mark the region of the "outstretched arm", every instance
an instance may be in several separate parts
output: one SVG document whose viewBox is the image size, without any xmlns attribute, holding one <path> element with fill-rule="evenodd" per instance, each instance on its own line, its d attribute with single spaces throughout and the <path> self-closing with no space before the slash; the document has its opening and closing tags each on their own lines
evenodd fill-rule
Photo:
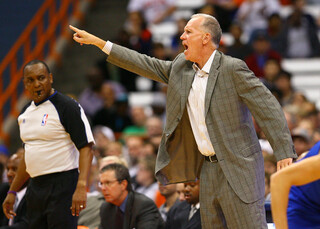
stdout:
<svg viewBox="0 0 320 229">
<path fill-rule="evenodd" d="M 95 36 L 89 33 L 84 30 L 81 30 L 71 25 L 69 25 L 69 28 L 75 32 L 73 35 L 73 38 L 74 40 L 82 45 L 82 44 L 93 45 L 101 49 L 105 46 L 106 42 L 98 37 Z"/>
<path fill-rule="evenodd" d="M 320 178 L 320 166 L 319 168 L 320 160 L 320 155 L 317 155 L 304 160 L 298 163 L 292 165 L 284 169 L 279 171 L 272 175 L 271 180 L 271 201 L 272 213 L 274 222 L 277 229 L 288 229 L 287 217 L 287 213 L 288 199 L 290 189 L 292 185 L 300 186 L 314 181 Z"/>
</svg>

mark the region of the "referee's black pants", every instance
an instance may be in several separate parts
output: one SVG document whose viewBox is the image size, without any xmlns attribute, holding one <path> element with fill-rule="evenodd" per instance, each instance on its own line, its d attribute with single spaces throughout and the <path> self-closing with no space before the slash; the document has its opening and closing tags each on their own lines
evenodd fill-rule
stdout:
<svg viewBox="0 0 320 229">
<path fill-rule="evenodd" d="M 27 209 L 27 213 L 29 224 L 29 229 L 77 229 L 77 216 L 72 216 L 70 208 L 72 204 L 72 197 L 76 187 L 78 179 L 78 169 L 74 169 L 68 171 L 49 174 L 31 178 L 26 193 Z"/>
</svg>

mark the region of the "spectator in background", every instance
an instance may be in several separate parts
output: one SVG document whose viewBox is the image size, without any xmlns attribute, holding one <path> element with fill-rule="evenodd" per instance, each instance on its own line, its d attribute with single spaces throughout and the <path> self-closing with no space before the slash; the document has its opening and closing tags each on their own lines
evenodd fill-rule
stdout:
<svg viewBox="0 0 320 229">
<path fill-rule="evenodd" d="M 146 134 L 147 138 L 150 138 L 154 136 L 158 136 L 162 134 L 163 130 L 163 123 L 161 119 L 157 116 L 151 116 L 147 118 L 146 123 Z"/>
<path fill-rule="evenodd" d="M 163 123 L 165 123 L 166 117 L 166 95 L 165 93 L 160 91 L 161 92 L 157 92 L 153 93 L 153 96 L 152 101 L 150 105 L 152 109 L 153 115 L 160 117 Z"/>
<path fill-rule="evenodd" d="M 271 199 L 270 186 L 270 178 L 271 174 L 266 172 L 265 175 L 265 201 L 269 201 L 270 203 Z"/>
<path fill-rule="evenodd" d="M 95 146 L 93 147 L 94 149 L 94 156 L 98 159 L 102 158 L 102 157 L 106 156 L 106 152 L 109 144 L 110 142 L 114 142 L 115 140 L 114 132 L 108 127 L 100 125 L 93 127 L 93 135 L 96 142 Z"/>
<path fill-rule="evenodd" d="M 320 212 L 319 208 L 320 204 L 320 165 L 320 157 L 319 152 L 320 146 L 320 142 L 318 142 L 302 160 L 276 173 L 271 177 L 272 213 L 275 225 L 277 229 L 286 229 L 319 228 L 320 222 Z"/>
<path fill-rule="evenodd" d="M 292 131 L 297 125 L 297 119 L 294 113 L 288 109 L 287 110 L 284 106 L 284 114 L 287 121 L 288 127 L 290 131 L 291 133 Z"/>
<path fill-rule="evenodd" d="M 291 73 L 284 70 L 281 70 L 277 76 L 275 77 L 274 82 L 275 86 L 281 91 L 282 97 L 280 101 L 281 106 L 285 106 L 293 103 L 295 92 L 291 82 L 292 75 Z"/>
<path fill-rule="evenodd" d="M 27 209 L 25 197 L 26 187 L 28 183 L 25 184 L 17 194 L 17 203 L 14 208 L 17 215 L 12 219 L 8 220 L 3 213 L 2 208 L 0 211 L 0 229 L 23 229 L 28 228 Z M 13 179 L 14 179 L 20 162 L 24 157 L 24 152 L 23 148 L 17 150 L 17 152 L 10 157 L 7 163 L 7 177 L 8 183 L 1 184 L 0 192 L 1 204 L 8 193 L 9 187 L 12 183 Z"/>
<path fill-rule="evenodd" d="M 272 13 L 268 18 L 268 26 L 266 30 L 271 46 L 271 48 L 279 53 L 283 52 L 282 51 L 281 42 L 283 34 L 283 21 L 279 13 Z"/>
<path fill-rule="evenodd" d="M 157 149 L 156 147 L 153 143 L 148 140 L 145 140 L 143 145 L 142 152 L 142 157 L 148 156 L 152 155 L 150 156 L 155 156 L 157 155 L 157 151 L 158 147 Z"/>
<path fill-rule="evenodd" d="M 282 55 L 287 58 L 303 58 L 316 57 L 320 56 L 320 44 L 319 39 L 317 34 L 318 30 L 315 22 L 312 16 L 304 12 L 303 9 L 306 0 L 293 0 L 293 12 L 288 17 L 284 26 L 283 30 L 283 34 L 284 34 L 281 46 L 282 46 Z"/>
<path fill-rule="evenodd" d="M 172 20 L 171 16 L 176 9 L 175 2 L 177 0 L 130 0 L 128 4 L 128 8 L 127 9 L 130 15 L 131 14 L 137 12 L 141 12 L 148 25 L 161 23 L 162 22 L 168 20 Z"/>
<path fill-rule="evenodd" d="M 229 31 L 232 36 L 234 40 L 234 42 L 231 46 L 227 47 L 227 54 L 234 57 L 244 60 L 252 51 L 250 46 L 245 43 L 241 40 L 242 38 L 243 30 L 242 32 L 242 27 L 237 23 L 233 23 L 230 27 Z"/>
<path fill-rule="evenodd" d="M 238 6 L 235 0 L 206 0 L 207 4 L 213 5 L 215 14 L 211 16 L 215 16 L 220 23 L 221 28 L 223 32 L 227 32 L 234 18 L 234 16 L 237 10 Z"/>
<path fill-rule="evenodd" d="M 127 150 L 129 158 L 129 173 L 132 180 L 132 184 L 134 188 L 134 189 L 138 186 L 136 181 L 136 177 L 138 170 L 138 161 L 142 154 L 143 149 L 143 145 L 144 143 L 142 138 L 138 136 L 127 136 L 125 139 L 125 143 Z"/>
<path fill-rule="evenodd" d="M 79 102 L 90 119 L 92 119 L 95 114 L 99 109 L 103 107 L 103 98 L 101 94 L 101 89 L 105 78 L 102 72 L 98 67 L 94 66 L 90 68 L 85 76 L 88 84 L 89 86 L 83 90 L 79 96 Z"/>
<path fill-rule="evenodd" d="M 123 151 L 122 147 L 123 148 L 121 143 L 119 142 L 110 142 L 107 147 L 107 148 L 105 152 L 105 156 L 115 156 L 122 157 L 123 155 Z"/>
<path fill-rule="evenodd" d="M 294 145 L 294 146 L 296 150 L 297 155 L 299 156 L 303 153 L 309 150 L 310 148 L 311 138 L 306 130 L 301 128 L 295 128 L 292 132 L 292 137 Z"/>
<path fill-rule="evenodd" d="M 133 49 L 139 52 L 144 54 L 149 55 L 151 54 L 152 46 L 152 35 L 150 31 L 147 27 L 146 22 L 142 14 L 142 12 L 137 11 L 129 14 L 129 19 L 126 26 L 126 31 L 129 33 L 130 37 L 129 39 L 130 45 Z"/>
<path fill-rule="evenodd" d="M 148 229 L 152 228 L 156 229 L 160 229 L 164 228 L 164 223 L 160 214 L 154 202 L 142 194 L 132 191 L 129 173 L 127 168 L 120 164 L 113 163 L 103 167 L 100 173 L 100 185 L 106 201 L 101 205 L 100 212 L 101 223 L 99 228 L 102 229 L 136 228 L 143 229 Z"/>
<path fill-rule="evenodd" d="M 133 125 L 126 127 L 123 131 L 123 133 L 124 137 L 130 135 L 134 135 L 145 136 L 146 134 L 146 128 L 145 126 L 147 118 L 147 115 L 145 111 L 145 108 L 140 106 L 132 106 L 131 109 L 131 116 L 133 124 Z"/>
<path fill-rule="evenodd" d="M 110 127 L 114 124 L 115 114 L 115 110 L 114 106 L 115 100 L 115 93 L 111 84 L 106 82 L 102 84 L 101 89 L 101 96 L 103 100 L 103 107 L 102 107 L 97 111 L 96 112 L 92 119 L 92 125 L 94 126 L 98 125 L 102 125 Z"/>
<path fill-rule="evenodd" d="M 184 48 L 180 39 L 181 34 L 182 34 L 187 23 L 187 19 L 183 18 L 179 18 L 176 22 L 177 28 L 177 32 L 172 36 L 171 41 L 171 49 L 172 51 L 171 56 L 172 58 L 170 59 L 174 59 L 179 53 L 183 52 Z"/>
<path fill-rule="evenodd" d="M 184 188 L 185 200 L 179 203 L 170 209 L 167 215 L 166 229 L 201 229 L 200 207 L 199 198 L 199 180 L 195 182 L 188 182 L 184 184 Z"/>
<path fill-rule="evenodd" d="M 257 77 L 262 78 L 264 78 L 264 72 L 263 70 L 267 60 L 272 59 L 277 60 L 280 64 L 281 62 L 281 58 L 280 54 L 270 48 L 270 43 L 265 32 L 266 31 L 260 31 L 255 33 L 255 35 L 253 39 L 252 48 L 253 46 L 253 51 L 250 55 L 246 57 L 245 61 L 249 68 L 249 69 L 253 71 Z"/>
<path fill-rule="evenodd" d="M 177 183 L 177 191 L 179 195 L 179 199 L 180 201 L 184 201 L 185 200 L 184 189 L 184 183 Z"/>
<path fill-rule="evenodd" d="M 143 157 L 139 158 L 138 165 L 138 169 L 136 177 L 136 181 L 138 185 L 138 186 L 135 190 L 136 192 L 141 193 L 153 200 L 155 200 L 157 189 L 158 191 L 159 187 L 154 174 L 155 172 L 155 163 L 156 159 L 155 155 L 148 155 Z"/>
<path fill-rule="evenodd" d="M 110 123 L 110 125 L 114 132 L 118 134 L 122 132 L 125 128 L 133 124 L 132 119 L 130 115 L 130 109 L 128 99 L 128 95 L 124 93 L 119 95 L 116 98 L 114 106 L 115 111 L 115 115 L 114 122 L 112 123 Z"/>
<path fill-rule="evenodd" d="M 235 19 L 240 23 L 241 23 L 243 29 L 246 35 L 250 38 L 254 31 L 257 30 L 263 30 L 267 28 L 267 19 L 271 14 L 279 12 L 280 8 L 280 6 L 278 0 L 245 0 L 240 6 L 239 8 Z"/>
<path fill-rule="evenodd" d="M 265 156 L 264 157 L 264 169 L 265 173 L 272 174 L 276 172 L 277 170 L 277 162 L 275 156 L 273 154 L 269 154 Z"/>
<path fill-rule="evenodd" d="M 160 194 L 164 196 L 165 198 L 165 202 L 164 204 L 160 206 L 159 210 L 162 217 L 165 222 L 166 222 L 168 213 L 171 208 L 172 207 L 176 205 L 180 202 L 179 197 L 179 195 L 177 191 L 177 184 L 172 184 L 164 185 L 159 182 L 158 183 Z"/>
<path fill-rule="evenodd" d="M 280 64 L 278 60 L 270 58 L 271 59 L 267 59 L 263 68 L 264 76 L 265 77 L 261 79 L 262 81 L 269 89 L 273 87 L 276 87 L 274 83 L 274 81 L 281 71 L 282 69 Z M 281 94 L 281 96 L 279 96 L 279 99 L 282 99 L 282 92 L 280 92 Z M 279 101 L 280 103 L 280 100 Z"/>
</svg>

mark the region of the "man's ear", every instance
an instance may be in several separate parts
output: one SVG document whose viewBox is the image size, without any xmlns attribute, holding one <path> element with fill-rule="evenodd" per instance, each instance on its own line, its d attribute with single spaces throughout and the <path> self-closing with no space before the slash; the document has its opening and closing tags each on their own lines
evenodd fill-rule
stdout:
<svg viewBox="0 0 320 229">
<path fill-rule="evenodd" d="M 203 44 L 206 44 L 211 41 L 211 35 L 209 33 L 205 33 L 203 36 L 202 40 Z"/>
<path fill-rule="evenodd" d="M 51 72 L 49 75 L 50 82 L 52 85 L 53 81 L 53 76 Z"/>
<path fill-rule="evenodd" d="M 122 182 L 121 180 L 121 184 L 123 188 L 123 190 L 126 190 L 127 189 L 128 181 L 127 180 L 123 180 Z"/>
</svg>

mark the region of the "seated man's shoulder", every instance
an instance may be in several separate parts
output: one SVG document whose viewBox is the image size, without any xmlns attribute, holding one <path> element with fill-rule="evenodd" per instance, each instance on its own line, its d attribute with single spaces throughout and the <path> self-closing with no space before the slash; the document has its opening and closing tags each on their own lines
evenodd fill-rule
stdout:
<svg viewBox="0 0 320 229">
<path fill-rule="evenodd" d="M 185 209 L 189 209 L 190 204 L 186 201 L 182 201 L 180 202 L 179 202 L 173 205 L 170 209 L 168 213 L 169 214 L 174 215 L 179 212 L 180 212 Z"/>
</svg>

